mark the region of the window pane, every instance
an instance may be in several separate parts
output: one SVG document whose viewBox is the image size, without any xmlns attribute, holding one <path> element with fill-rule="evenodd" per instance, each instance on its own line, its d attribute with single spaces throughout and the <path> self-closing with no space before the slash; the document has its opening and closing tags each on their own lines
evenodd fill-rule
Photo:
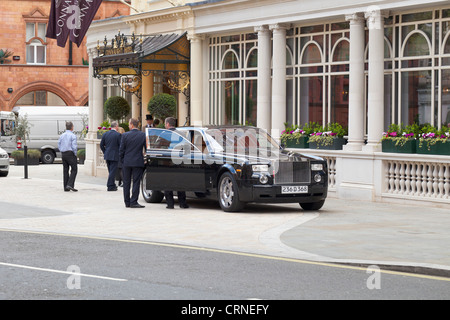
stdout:
<svg viewBox="0 0 450 320">
<path fill-rule="evenodd" d="M 38 37 L 39 37 L 45 41 L 46 41 L 46 36 L 45 38 L 46 32 L 46 24 L 44 23 L 39 23 L 38 26 Z"/>
<path fill-rule="evenodd" d="M 323 80 L 322 76 L 318 77 L 304 77 L 300 78 L 300 89 L 301 91 L 299 96 L 300 98 L 300 120 L 302 126 L 310 121 L 322 124 L 323 110 Z"/>
<path fill-rule="evenodd" d="M 35 24 L 33 23 L 26 23 L 26 41 L 28 41 L 32 38 L 35 37 Z"/>
<path fill-rule="evenodd" d="M 404 50 L 404 56 L 416 56 L 429 55 L 430 53 L 427 41 L 423 35 L 418 33 L 414 33 L 408 40 Z"/>
<path fill-rule="evenodd" d="M 41 46 L 36 46 L 37 55 L 36 60 L 37 63 L 45 63 L 45 54 L 46 50 L 45 46 Z"/>
<path fill-rule="evenodd" d="M 20 98 L 16 103 L 17 106 L 23 106 L 30 105 L 34 105 L 34 92 L 29 92 Z"/>
<path fill-rule="evenodd" d="M 53 106 L 65 106 L 66 104 L 59 96 L 51 92 L 47 92 L 48 105 Z"/>
<path fill-rule="evenodd" d="M 223 64 L 223 69 L 234 69 L 238 68 L 238 61 L 236 55 L 232 52 L 228 52 L 225 57 Z"/>
<path fill-rule="evenodd" d="M 36 105 L 40 106 L 44 106 L 47 105 L 46 96 L 47 91 L 36 91 Z"/>
<path fill-rule="evenodd" d="M 239 124 L 240 115 L 239 90 L 239 81 L 227 81 L 222 83 L 222 88 L 224 103 L 222 104 L 224 107 L 224 124 L 230 124 L 235 125 Z"/>
<path fill-rule="evenodd" d="M 321 57 L 321 53 L 318 47 L 314 44 L 310 44 L 305 50 L 302 60 L 304 60 L 301 62 L 305 64 L 314 63 L 319 63 L 322 61 Z"/>
<path fill-rule="evenodd" d="M 431 123 L 431 71 L 416 71 L 412 72 L 402 72 L 401 76 L 402 86 L 401 94 L 402 122 L 407 125 L 412 124 L 416 122 L 420 124 Z"/>
<path fill-rule="evenodd" d="M 450 70 L 446 69 L 447 70 L 442 70 L 442 103 L 441 107 L 442 111 L 442 122 L 443 126 L 450 126 Z"/>
<path fill-rule="evenodd" d="M 27 63 L 33 63 L 35 62 L 34 51 L 34 46 L 31 45 L 27 45 L 26 48 L 26 59 Z"/>
</svg>

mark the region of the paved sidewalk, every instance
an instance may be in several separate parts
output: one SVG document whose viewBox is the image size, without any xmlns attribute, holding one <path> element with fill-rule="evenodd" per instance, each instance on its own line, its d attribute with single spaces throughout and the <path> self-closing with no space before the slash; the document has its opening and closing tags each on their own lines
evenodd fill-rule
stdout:
<svg viewBox="0 0 450 320">
<path fill-rule="evenodd" d="M 150 241 L 277 256 L 316 261 L 397 267 L 402 270 L 441 275 L 450 275 L 450 208 L 431 208 L 416 206 L 338 200 L 329 198 L 321 211 L 315 212 L 303 212 L 297 204 L 275 205 L 249 204 L 243 213 L 224 213 L 216 202 L 188 199 L 191 209 L 165 210 L 165 204 L 147 204 L 141 199 L 144 209 L 130 209 L 124 207 L 121 189 L 117 192 L 106 192 L 106 178 L 91 177 L 84 174 L 84 168 L 80 165 L 76 185 L 79 192 L 64 192 L 62 186 L 62 165 L 49 165 L 29 166 L 29 179 L 24 179 L 23 167 L 10 166 L 10 176 L 0 179 L 0 230 L 19 230 Z"/>
</svg>

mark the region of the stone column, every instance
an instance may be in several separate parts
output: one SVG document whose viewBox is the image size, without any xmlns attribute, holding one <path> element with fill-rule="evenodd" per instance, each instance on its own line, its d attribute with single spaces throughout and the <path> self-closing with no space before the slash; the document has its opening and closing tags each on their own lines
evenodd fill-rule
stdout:
<svg viewBox="0 0 450 320">
<path fill-rule="evenodd" d="M 203 52 L 203 44 L 204 36 L 195 34 L 188 34 L 188 39 L 190 42 L 191 48 L 190 61 L 190 89 L 191 91 L 190 96 L 190 125 L 202 126 L 203 122 Z"/>
<path fill-rule="evenodd" d="M 365 33 L 365 20 L 362 13 L 354 13 L 346 16 L 346 20 L 350 22 L 350 41 L 349 84 L 349 104 L 348 121 L 349 125 L 348 130 L 348 143 L 344 146 L 344 150 L 353 151 L 361 151 L 364 144 L 364 98 L 365 100 L 364 91 L 365 84 L 364 65 Z"/>
<path fill-rule="evenodd" d="M 149 113 L 147 107 L 150 100 L 154 95 L 154 74 L 151 72 L 144 72 L 145 75 L 142 75 L 142 90 L 141 103 L 142 101 L 141 109 L 136 109 L 133 114 L 133 118 L 139 119 L 142 127 L 146 125 L 146 115 Z M 165 119 L 161 119 L 162 121 Z"/>
<path fill-rule="evenodd" d="M 375 8 L 366 12 L 365 15 L 369 32 L 369 55 L 368 78 L 368 143 L 363 149 L 364 151 L 373 152 L 382 150 L 380 142 L 384 128 L 384 19 L 389 13 Z"/>
<path fill-rule="evenodd" d="M 275 24 L 270 26 L 273 33 L 273 67 L 272 90 L 272 108 L 271 112 L 272 116 L 271 133 L 275 139 L 279 139 L 281 133 L 284 129 L 284 123 L 286 120 L 286 31 L 290 26 L 283 24 Z"/>
<path fill-rule="evenodd" d="M 254 28 L 257 33 L 258 31 L 258 66 L 257 89 L 257 127 L 262 128 L 270 132 L 272 126 L 271 121 L 271 69 L 271 33 L 267 26 L 259 26 Z"/>
<path fill-rule="evenodd" d="M 94 175 L 94 165 L 95 149 L 95 145 L 93 140 L 96 136 L 97 125 L 94 125 L 94 121 L 93 116 L 94 112 L 93 103 L 93 84 L 95 79 L 93 77 L 93 59 L 97 52 L 96 49 L 88 49 L 89 67 L 89 99 L 88 106 L 89 104 L 88 132 L 85 138 L 85 143 L 86 157 L 84 165 L 84 169 L 86 174 L 92 176 Z"/>
<path fill-rule="evenodd" d="M 103 85 L 103 80 L 99 80 L 98 78 L 93 78 L 93 88 L 92 86 L 93 93 L 92 91 L 93 98 L 92 102 L 93 116 L 93 132 L 97 132 L 98 128 L 103 121 L 104 116 Z"/>
</svg>

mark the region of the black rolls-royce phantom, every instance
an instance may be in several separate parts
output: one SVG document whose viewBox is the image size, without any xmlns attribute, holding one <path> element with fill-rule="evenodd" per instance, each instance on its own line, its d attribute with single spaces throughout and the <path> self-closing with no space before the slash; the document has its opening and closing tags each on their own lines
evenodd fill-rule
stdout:
<svg viewBox="0 0 450 320">
<path fill-rule="evenodd" d="M 163 190 L 194 192 L 198 198 L 216 198 L 224 211 L 240 211 L 247 202 L 272 203 L 299 203 L 304 210 L 317 210 L 322 207 L 327 196 L 328 184 L 328 174 L 326 161 L 319 157 L 286 151 L 264 130 L 258 128 L 245 126 L 211 126 L 209 127 L 182 127 L 172 130 L 153 128 L 146 128 L 147 148 L 146 153 L 147 163 L 141 187 L 144 199 L 148 202 L 161 202 L 164 196 Z"/>
</svg>

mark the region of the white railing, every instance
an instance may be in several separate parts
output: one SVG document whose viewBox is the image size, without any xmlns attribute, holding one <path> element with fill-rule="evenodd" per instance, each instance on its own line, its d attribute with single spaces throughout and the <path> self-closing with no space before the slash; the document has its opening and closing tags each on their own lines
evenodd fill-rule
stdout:
<svg viewBox="0 0 450 320">
<path fill-rule="evenodd" d="M 450 199 L 450 164 L 441 162 L 431 159 L 424 161 L 385 160 L 384 161 L 384 175 L 385 187 L 384 194 L 429 199 Z"/>
<path fill-rule="evenodd" d="M 450 156 L 427 155 L 417 154 L 400 154 L 377 152 L 373 153 L 355 152 L 348 152 L 341 150 L 297 149 L 290 149 L 293 151 L 312 154 L 322 157 L 327 161 L 329 176 L 329 190 L 332 196 L 340 196 L 341 183 L 345 181 L 345 187 L 349 186 L 348 177 L 352 175 L 355 182 L 352 187 L 372 188 L 373 192 L 372 200 L 381 201 L 398 200 L 412 200 L 427 201 L 434 203 L 450 204 Z M 371 181 L 356 178 L 354 173 L 343 172 L 344 168 L 355 168 L 355 173 L 358 168 L 344 165 L 349 159 L 354 166 L 367 166 L 367 175 L 373 177 Z M 360 180 L 365 180 L 364 184 L 359 184 Z M 349 195 L 347 190 L 345 196 Z"/>
</svg>

